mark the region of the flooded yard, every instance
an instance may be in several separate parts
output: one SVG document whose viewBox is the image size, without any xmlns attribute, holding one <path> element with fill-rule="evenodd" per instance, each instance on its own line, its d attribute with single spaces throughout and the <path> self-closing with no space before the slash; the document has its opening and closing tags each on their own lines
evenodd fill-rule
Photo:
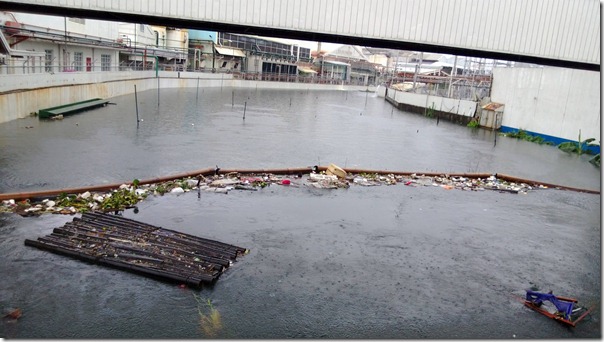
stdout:
<svg viewBox="0 0 604 342">
<path fill-rule="evenodd" d="M 0 213 L 0 272 L 6 276 L 0 287 L 0 309 L 20 307 L 24 315 L 15 322 L 2 320 L 0 335 L 7 338 L 137 338 L 191 339 L 204 338 L 384 338 L 388 339 L 451 338 L 601 338 L 600 309 L 575 328 L 568 328 L 524 307 L 519 299 L 529 287 L 579 299 L 581 305 L 598 304 L 601 299 L 601 196 L 546 188 L 520 194 L 398 185 L 336 189 L 272 185 L 257 191 L 231 191 L 227 194 L 187 192 L 147 198 L 135 211 L 125 210 L 124 217 L 243 247 L 251 250 L 223 274 L 216 284 L 197 290 L 83 262 L 25 246 L 22 241 L 44 235 L 74 218 L 68 215 L 43 215 L 35 218 Z M 224 168 L 280 168 L 335 164 L 344 167 L 424 172 L 492 172 L 587 189 L 600 190 L 600 170 L 587 162 L 588 157 L 568 155 L 554 148 L 498 136 L 494 147 L 494 133 L 400 112 L 372 93 L 266 90 L 220 88 L 200 90 L 198 102 L 195 89 L 162 90 L 159 109 L 155 90 L 138 94 L 141 123 L 137 130 L 134 95 L 110 99 L 115 105 L 49 122 L 31 118 L 0 124 L 0 192 L 28 191 L 131 181 L 217 166 Z"/>
</svg>

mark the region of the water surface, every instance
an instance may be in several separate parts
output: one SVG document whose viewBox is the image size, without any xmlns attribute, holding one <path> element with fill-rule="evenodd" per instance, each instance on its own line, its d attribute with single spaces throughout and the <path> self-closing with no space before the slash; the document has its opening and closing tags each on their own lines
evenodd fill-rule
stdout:
<svg viewBox="0 0 604 342">
<path fill-rule="evenodd" d="M 1 321 L 0 336 L 11 338 L 138 338 L 193 339 L 204 338 L 387 338 L 391 339 L 448 338 L 601 338 L 600 313 L 596 312 L 573 330 L 525 308 L 519 299 L 529 287 L 579 298 L 583 306 L 598 303 L 601 298 L 600 196 L 559 190 L 537 190 L 521 195 L 489 191 L 472 192 L 435 187 L 385 186 L 329 190 L 313 189 L 300 184 L 300 188 L 274 185 L 256 192 L 232 191 L 228 194 L 190 193 L 149 198 L 139 205 L 140 212 L 124 211 L 125 217 L 245 247 L 252 250 L 224 274 L 214 286 L 195 290 L 121 271 L 93 265 L 25 246 L 22 241 L 45 235 L 73 218 L 59 215 L 23 218 L 12 214 L 0 215 L 0 273 L 5 275 L 0 286 L 0 308 L 22 307 L 23 317 L 16 322 Z M 235 168 L 283 168 L 335 163 L 341 166 L 408 171 L 473 172 L 496 172 L 565 185 L 599 189 L 599 171 L 583 157 L 568 155 L 552 147 L 498 137 L 495 147 L 493 133 L 397 111 L 382 99 L 366 93 L 235 89 L 235 105 L 231 103 L 233 89 L 201 89 L 197 103 L 195 90 L 162 90 L 159 109 L 155 91 L 139 93 L 139 113 L 143 120 L 137 130 L 133 95 L 110 99 L 117 104 L 52 122 L 29 118 L 0 125 L 0 192 L 23 191 L 129 181 L 210 167 Z M 201 328 L 195 295 L 211 301 L 221 315 L 222 329 L 210 337 Z"/>
</svg>

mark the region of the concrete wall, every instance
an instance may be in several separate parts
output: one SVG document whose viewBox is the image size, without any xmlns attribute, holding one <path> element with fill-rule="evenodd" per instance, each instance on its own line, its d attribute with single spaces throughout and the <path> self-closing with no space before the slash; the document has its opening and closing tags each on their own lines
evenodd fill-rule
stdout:
<svg viewBox="0 0 604 342">
<path fill-rule="evenodd" d="M 396 106 L 402 109 L 420 113 L 424 112 L 431 107 L 434 111 L 447 116 L 456 121 L 458 121 L 453 118 L 460 117 L 461 121 L 466 122 L 473 118 L 476 112 L 477 106 L 477 102 L 466 100 L 455 99 L 431 95 L 411 93 L 392 89 L 388 89 L 386 96 Z"/>
<path fill-rule="evenodd" d="M 109 21 L 105 21 L 90 19 L 85 19 L 83 23 L 73 21 L 60 16 L 53 16 L 25 13 L 14 12 L 9 15 L 7 11 L 0 15 L 0 20 L 14 20 L 12 16 L 20 23 L 28 25 L 24 28 L 31 28 L 35 27 L 37 29 L 44 28 L 52 30 L 57 30 L 61 32 L 75 33 L 95 37 L 100 37 L 108 39 L 116 39 L 118 35 L 118 23 Z"/>
<path fill-rule="evenodd" d="M 492 101 L 505 104 L 502 125 L 502 130 L 513 129 L 521 129 L 531 132 L 566 140 L 577 141 L 580 129 L 582 141 L 588 138 L 595 138 L 599 143 L 600 137 L 601 120 L 600 85 L 600 73 L 596 72 L 550 67 L 540 68 L 494 68 L 491 96 Z"/>
<path fill-rule="evenodd" d="M 32 113 L 41 109 L 94 98 L 110 98 L 133 93 L 135 84 L 138 92 L 157 88 L 158 82 L 154 71 L 140 72 L 98 73 L 88 72 L 74 73 L 23 75 L 0 76 L 0 123 L 26 117 Z M 219 74 L 159 71 L 159 88 L 188 88 L 197 87 L 198 81 L 200 87 L 226 87 L 310 90 L 375 90 L 371 87 L 296 83 L 257 81 L 249 81 L 234 79 L 232 74 Z"/>
</svg>

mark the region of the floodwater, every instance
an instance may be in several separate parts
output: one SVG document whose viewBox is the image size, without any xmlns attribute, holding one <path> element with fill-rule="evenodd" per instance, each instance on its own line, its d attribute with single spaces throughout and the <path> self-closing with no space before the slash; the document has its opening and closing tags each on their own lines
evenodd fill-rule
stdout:
<svg viewBox="0 0 604 342">
<path fill-rule="evenodd" d="M 162 90 L 158 108 L 157 92 L 152 90 L 138 94 L 141 123 L 137 130 L 134 95 L 110 99 L 115 105 L 68 117 L 61 121 L 41 121 L 35 117 L 0 124 L 0 192 L 28 191 L 110 183 L 150 178 L 217 166 L 223 168 L 277 168 L 335 164 L 344 167 L 421 172 L 483 172 L 500 173 L 562 185 L 593 189 L 600 189 L 600 170 L 587 162 L 589 156 L 569 155 L 556 148 L 499 136 L 488 130 L 473 130 L 466 127 L 421 116 L 395 110 L 384 99 L 365 92 L 347 92 L 291 91 L 218 88 L 208 89 Z"/>
<path fill-rule="evenodd" d="M 73 217 L 54 215 L 24 218 L 14 215 L 0 215 L 0 273 L 4 275 L 0 288 L 0 309 L 20 307 L 24 314 L 17 322 L 1 321 L 1 336 L 11 338 L 164 338 L 168 339 L 227 338 L 432 338 L 601 338 L 600 309 L 575 328 L 567 328 L 524 307 L 518 297 L 530 287 L 578 298 L 582 306 L 600 305 L 601 293 L 600 196 L 552 189 L 532 191 L 525 195 L 489 191 L 470 192 L 432 187 L 397 186 L 361 187 L 333 190 L 274 185 L 256 192 L 232 191 L 227 195 L 210 193 L 154 196 L 141 203 L 137 214 L 127 209 L 123 216 L 251 249 L 212 286 L 197 290 L 95 265 L 24 246 L 23 241 L 45 235 Z M 492 132 L 464 127 L 395 110 L 382 99 L 363 92 L 236 90 L 226 88 L 200 90 L 197 102 L 195 90 L 162 90 L 159 109 L 155 90 L 139 94 L 139 115 L 144 119 L 137 130 L 133 95 L 111 99 L 116 105 L 72 116 L 56 122 L 28 118 L 0 125 L 0 192 L 25 191 L 128 181 L 211 167 L 232 168 L 285 168 L 335 163 L 341 166 L 407 171 L 496 172 L 559 184 L 600 190 L 600 172 L 582 156 L 570 156 L 554 148 L 497 136 L 496 147 Z M 220 314 L 220 325 L 209 327 L 200 323 L 200 306 L 196 299 L 210 300 Z"/>
</svg>

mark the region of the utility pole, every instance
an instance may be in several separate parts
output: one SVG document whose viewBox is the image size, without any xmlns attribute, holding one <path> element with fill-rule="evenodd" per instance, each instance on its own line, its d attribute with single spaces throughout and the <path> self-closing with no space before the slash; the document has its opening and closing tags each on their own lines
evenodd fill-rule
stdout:
<svg viewBox="0 0 604 342">
<path fill-rule="evenodd" d="M 452 70 L 451 68 L 450 79 L 449 84 L 448 95 L 447 97 L 451 98 L 451 94 L 453 78 L 454 72 L 456 76 L 457 74 L 457 54 L 454 59 L 454 62 Z"/>
<path fill-rule="evenodd" d="M 413 91 L 415 91 L 417 78 L 417 74 L 421 71 L 421 67 L 423 59 L 423 52 L 421 52 L 420 55 L 420 60 L 418 64 L 416 64 L 416 66 L 413 81 Z"/>
<path fill-rule="evenodd" d="M 210 39 L 211 37 L 212 51 L 212 72 L 215 72 L 215 46 L 214 37 L 213 39 L 212 35 L 209 35 Z"/>
</svg>

